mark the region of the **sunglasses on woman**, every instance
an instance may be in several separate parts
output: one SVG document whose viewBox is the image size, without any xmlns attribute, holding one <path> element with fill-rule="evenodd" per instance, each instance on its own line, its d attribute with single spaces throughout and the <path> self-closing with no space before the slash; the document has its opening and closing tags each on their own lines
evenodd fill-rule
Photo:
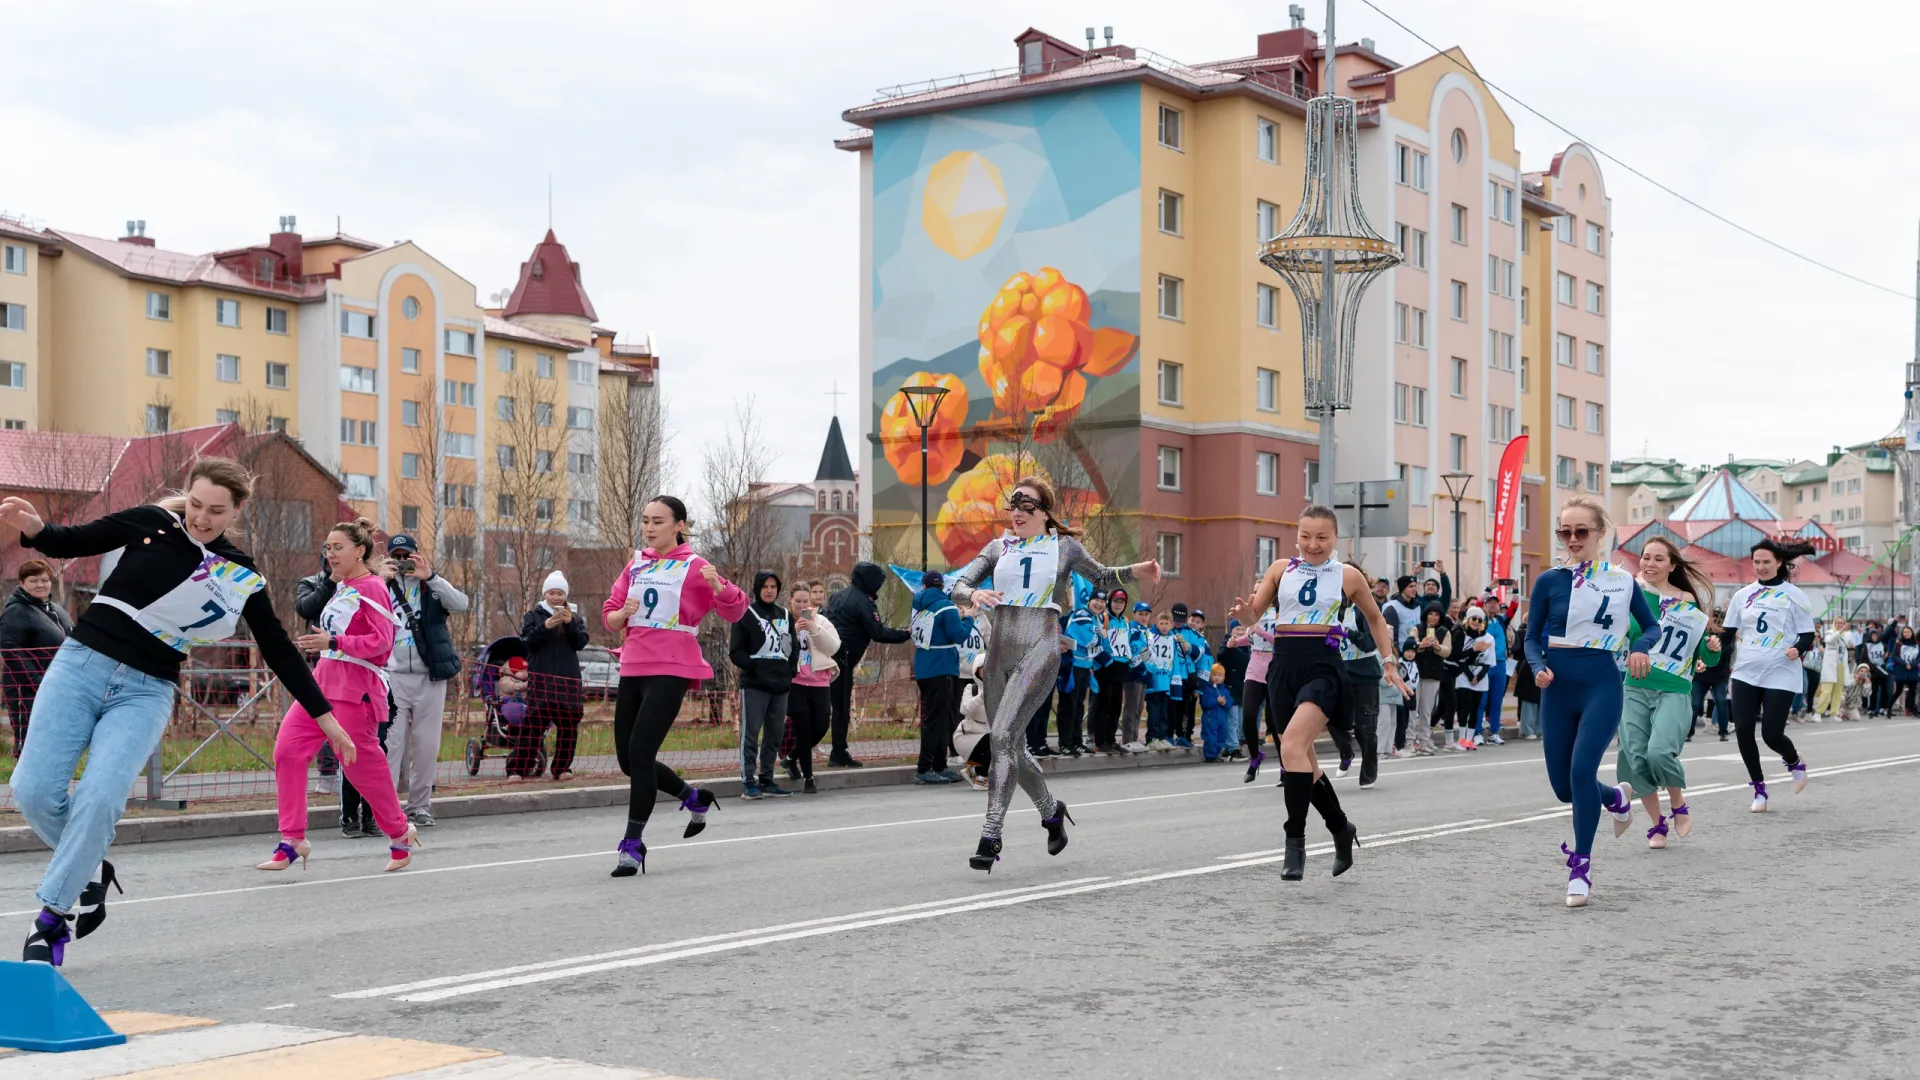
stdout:
<svg viewBox="0 0 1920 1080">
<path fill-rule="evenodd" d="M 1583 525 L 1574 527 L 1560 527 L 1553 530 L 1561 542 L 1565 543 L 1575 540 L 1585 541 L 1597 531 Z"/>
<path fill-rule="evenodd" d="M 1041 511 L 1045 508 L 1040 501 L 1032 496 L 1017 492 L 1009 496 L 1005 508 L 1011 511 L 1016 510 L 1031 514 Z"/>
</svg>

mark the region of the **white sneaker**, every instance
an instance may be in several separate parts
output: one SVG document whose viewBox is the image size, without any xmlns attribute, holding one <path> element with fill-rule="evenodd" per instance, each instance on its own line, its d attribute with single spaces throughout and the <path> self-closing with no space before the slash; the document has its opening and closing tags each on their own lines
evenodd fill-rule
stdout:
<svg viewBox="0 0 1920 1080">
<path fill-rule="evenodd" d="M 1497 733 L 1490 736 L 1489 741 L 1495 745 L 1504 745 L 1506 740 L 1502 736 Z"/>
<path fill-rule="evenodd" d="M 1472 738 L 1472 744 L 1476 747 L 1484 745 L 1484 738 L 1482 734 L 1477 731 Z"/>
</svg>

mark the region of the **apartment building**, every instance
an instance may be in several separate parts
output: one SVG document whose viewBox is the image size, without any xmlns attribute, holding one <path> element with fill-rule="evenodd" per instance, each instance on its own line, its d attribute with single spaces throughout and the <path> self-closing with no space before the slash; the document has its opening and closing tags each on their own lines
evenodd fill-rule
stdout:
<svg viewBox="0 0 1920 1080">
<path fill-rule="evenodd" d="M 1259 244 L 1284 230 L 1301 202 L 1305 101 L 1319 91 L 1327 49 L 1299 23 L 1256 38 L 1252 56 L 1191 65 L 1111 42 L 1083 47 L 1032 29 L 1015 38 L 1015 67 L 895 89 L 842 115 L 860 128 L 836 145 L 861 156 L 863 417 L 873 440 L 874 482 L 862 488 L 877 553 L 918 541 L 917 431 L 892 404 L 904 384 L 932 380 L 966 403 L 938 424 L 952 448 L 928 480 L 942 489 L 933 527 L 951 564 L 984 532 L 979 508 L 1009 471 L 1047 471 L 1087 521 L 1107 527 L 1108 558 L 1158 557 L 1186 594 L 1223 597 L 1291 545 L 1295 516 L 1318 479 L 1317 422 L 1304 411 L 1298 307 L 1280 280 L 1256 261 Z M 1607 201 L 1592 154 L 1575 145 L 1538 173 L 1525 173 L 1510 120 L 1458 50 L 1399 66 L 1365 41 L 1337 48 L 1336 82 L 1358 101 L 1360 199 L 1375 228 L 1401 246 L 1406 262 L 1371 289 L 1359 315 L 1352 411 L 1338 418 L 1339 479 L 1403 479 L 1413 503 L 1409 536 L 1358 544 L 1370 570 L 1388 576 L 1456 548 L 1443 474 L 1460 474 L 1462 580 L 1485 584 L 1492 475 L 1508 439 L 1532 435 L 1520 571 L 1548 565 L 1540 507 L 1558 492 L 1606 489 Z M 1572 304 L 1552 304 L 1558 274 L 1573 278 Z M 1550 352 L 1562 335 L 1574 340 L 1571 370 Z M 1572 400 L 1572 424 L 1553 423 L 1558 396 Z M 1597 229 L 1592 248 L 1556 240 L 1554 228 L 1580 239 Z"/>
</svg>

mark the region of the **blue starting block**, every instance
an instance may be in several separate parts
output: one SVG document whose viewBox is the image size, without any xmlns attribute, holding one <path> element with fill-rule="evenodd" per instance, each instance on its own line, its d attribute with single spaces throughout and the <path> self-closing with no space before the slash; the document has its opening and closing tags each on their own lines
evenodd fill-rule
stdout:
<svg viewBox="0 0 1920 1080">
<path fill-rule="evenodd" d="M 45 964 L 0 961 L 0 1047 L 46 1052 L 74 1051 L 123 1044 L 128 1037 L 113 1030 L 57 969 Z"/>
</svg>

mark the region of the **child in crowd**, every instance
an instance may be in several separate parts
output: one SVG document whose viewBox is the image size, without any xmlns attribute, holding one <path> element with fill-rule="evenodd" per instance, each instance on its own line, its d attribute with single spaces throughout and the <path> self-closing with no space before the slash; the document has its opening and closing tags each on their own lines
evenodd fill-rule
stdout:
<svg viewBox="0 0 1920 1080">
<path fill-rule="evenodd" d="M 1155 617 L 1153 629 L 1147 634 L 1146 689 L 1145 699 L 1147 718 L 1147 749 L 1168 751 L 1176 746 L 1169 737 L 1169 706 L 1172 686 L 1179 666 L 1172 614 L 1163 612 Z"/>
<path fill-rule="evenodd" d="M 1148 748 L 1142 737 L 1141 719 L 1145 709 L 1145 697 L 1152 679 L 1149 669 L 1149 642 L 1153 631 L 1151 606 L 1143 601 L 1133 603 L 1129 631 L 1129 644 L 1134 659 L 1128 673 L 1128 681 L 1122 693 L 1121 733 L 1119 737 L 1123 749 L 1131 753 L 1143 753 Z"/>
<path fill-rule="evenodd" d="M 502 721 L 510 728 L 517 728 L 526 723 L 529 711 L 527 699 L 527 690 L 529 683 L 528 662 L 524 657 L 514 656 L 508 658 L 497 674 L 495 687 L 499 702 L 498 707 Z M 520 776 L 510 776 L 508 780 L 520 780 Z"/>
<path fill-rule="evenodd" d="M 963 777 L 974 790 L 985 790 L 988 785 L 984 774 L 991 760 L 990 726 L 980 685 L 976 678 L 978 662 L 977 658 L 962 661 L 960 672 L 962 683 L 959 708 L 960 719 L 953 736 L 954 749 L 965 754 L 966 760 L 962 770 Z"/>
<path fill-rule="evenodd" d="M 1399 669 L 1400 676 L 1408 691 L 1397 706 L 1394 728 L 1394 739 L 1392 756 L 1399 757 L 1405 752 L 1409 725 L 1416 715 L 1418 689 L 1420 680 L 1417 658 L 1417 648 L 1413 637 L 1408 637 L 1403 643 L 1400 654 Z"/>
<path fill-rule="evenodd" d="M 1867 663 L 1861 663 L 1855 667 L 1852 678 L 1845 690 L 1838 719 L 1845 721 L 1859 721 L 1865 718 L 1873 696 L 1872 669 Z"/>
<path fill-rule="evenodd" d="M 1232 696 L 1226 685 L 1226 671 L 1223 665 L 1216 663 L 1210 667 L 1210 683 L 1199 692 L 1198 699 L 1202 714 L 1201 727 L 1203 759 L 1208 762 L 1218 762 L 1225 752 L 1238 746 L 1239 738 L 1232 714 L 1233 708 Z"/>
</svg>

